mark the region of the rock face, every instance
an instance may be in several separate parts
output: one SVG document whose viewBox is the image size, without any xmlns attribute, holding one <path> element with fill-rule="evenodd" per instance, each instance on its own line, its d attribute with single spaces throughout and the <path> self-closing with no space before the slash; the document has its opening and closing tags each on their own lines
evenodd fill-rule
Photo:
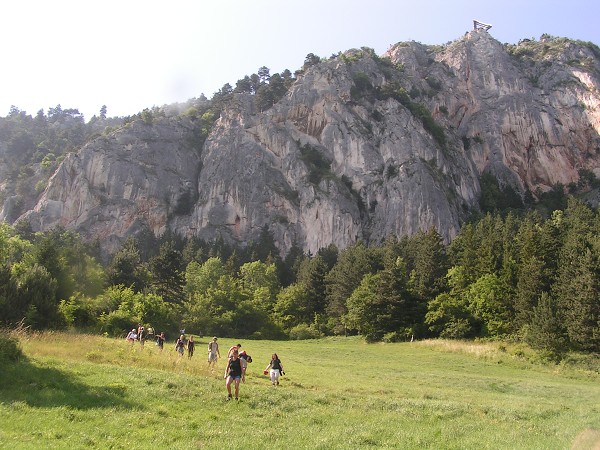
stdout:
<svg viewBox="0 0 600 450">
<path fill-rule="evenodd" d="M 26 213 L 23 218 L 31 223 L 34 230 L 44 230 L 57 226 L 76 230 L 89 239 L 98 238 L 102 246 L 108 250 L 119 245 L 124 237 L 148 229 L 158 235 L 166 231 L 169 224 L 169 217 L 189 210 L 188 205 L 197 197 L 196 186 L 200 168 L 200 155 L 189 143 L 191 126 L 184 120 L 169 119 L 149 126 L 140 120 L 107 137 L 98 138 L 77 153 L 68 155 L 52 177 L 41 199 L 33 210 Z"/>
<path fill-rule="evenodd" d="M 342 248 L 359 240 L 377 243 L 392 232 L 400 236 L 435 226 L 447 240 L 455 236 L 468 212 L 478 208 L 481 173 L 492 172 L 503 185 L 511 185 L 519 192 L 542 193 L 558 183 L 566 184 L 578 180 L 580 168 L 600 174 L 600 51 L 593 45 L 552 38 L 512 46 L 502 45 L 481 29 L 445 46 L 434 47 L 413 43 L 396 44 L 381 58 L 366 49 L 351 51 L 305 69 L 281 100 L 265 112 L 257 111 L 249 94 L 237 95 L 218 120 L 202 146 L 195 145 L 193 121 L 181 116 L 156 120 L 150 125 L 140 120 L 96 140 L 66 158 L 51 179 L 37 206 L 23 216 L 38 231 L 60 225 L 90 238 L 99 238 L 107 251 L 113 250 L 128 236 L 148 228 L 158 235 L 169 229 L 184 236 L 217 237 L 240 243 L 256 238 L 266 224 L 283 254 L 295 243 L 311 253 L 332 243 Z"/>
</svg>

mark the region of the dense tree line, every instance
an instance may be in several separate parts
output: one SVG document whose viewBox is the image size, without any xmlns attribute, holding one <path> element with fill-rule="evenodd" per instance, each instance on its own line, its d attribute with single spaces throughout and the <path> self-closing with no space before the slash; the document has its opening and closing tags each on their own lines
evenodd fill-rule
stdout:
<svg viewBox="0 0 600 450">
<path fill-rule="evenodd" d="M 0 229 L 0 321 L 5 324 L 23 323 L 34 328 L 75 327 L 118 335 L 140 322 L 168 332 L 184 327 L 197 333 L 269 338 L 309 338 L 335 334 L 360 334 L 370 341 L 394 341 L 438 336 L 448 338 L 508 338 L 523 341 L 554 356 L 571 349 L 590 352 L 600 352 L 600 214 L 575 198 L 569 198 L 565 210 L 556 210 L 546 219 L 536 212 L 487 215 L 464 225 L 457 237 L 446 246 L 435 228 L 398 239 L 392 235 L 382 244 L 368 246 L 361 242 L 340 251 L 333 245 L 307 256 L 295 245 L 282 260 L 266 227 L 258 240 L 241 249 L 232 247 L 220 239 L 209 243 L 195 239 L 186 241 L 176 236 L 128 240 L 105 268 L 96 261 L 94 247 L 83 245 L 77 235 L 63 230 L 34 234 L 3 224 Z"/>
</svg>

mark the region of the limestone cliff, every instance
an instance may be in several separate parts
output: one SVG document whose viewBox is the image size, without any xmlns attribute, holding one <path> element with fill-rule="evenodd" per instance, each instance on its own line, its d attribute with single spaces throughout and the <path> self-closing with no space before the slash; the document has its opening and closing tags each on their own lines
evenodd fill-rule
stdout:
<svg viewBox="0 0 600 450">
<path fill-rule="evenodd" d="M 580 168 L 600 174 L 600 57 L 597 46 L 547 37 L 538 41 L 505 46 L 481 29 L 445 46 L 427 46 L 412 42 L 396 44 L 380 57 L 367 49 L 349 51 L 305 69 L 283 98 L 266 111 L 257 111 L 249 94 L 236 95 L 200 147 L 195 142 L 193 120 L 185 116 L 162 118 L 149 124 L 139 120 L 92 142 L 64 159 L 34 209 L 21 216 L 37 230 L 59 225 L 79 231 L 88 238 L 98 237 L 108 251 L 114 250 L 125 237 L 148 227 L 157 235 L 169 229 L 184 236 L 221 237 L 242 243 L 257 236 L 267 224 L 283 253 L 295 242 L 311 253 L 334 242 L 340 249 L 358 240 L 378 242 L 391 233 L 402 235 L 435 226 L 447 240 L 453 238 L 469 211 L 478 208 L 481 173 L 490 171 L 502 182 L 522 192 L 540 193 L 557 184 L 577 181 Z"/>
</svg>

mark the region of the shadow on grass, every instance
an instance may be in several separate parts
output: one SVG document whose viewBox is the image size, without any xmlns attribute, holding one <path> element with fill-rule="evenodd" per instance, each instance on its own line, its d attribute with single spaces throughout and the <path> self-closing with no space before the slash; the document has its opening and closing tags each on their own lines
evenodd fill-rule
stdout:
<svg viewBox="0 0 600 450">
<path fill-rule="evenodd" d="M 135 408 L 137 404 L 126 399 L 126 387 L 121 385 L 111 386 L 90 386 L 75 380 L 74 376 L 58 369 L 45 367 L 37 367 L 24 359 L 17 363 L 3 364 L 0 368 L 0 402 L 6 403 L 23 402 L 32 407 L 58 407 L 63 406 L 75 409 L 82 409 L 112 407 Z"/>
</svg>

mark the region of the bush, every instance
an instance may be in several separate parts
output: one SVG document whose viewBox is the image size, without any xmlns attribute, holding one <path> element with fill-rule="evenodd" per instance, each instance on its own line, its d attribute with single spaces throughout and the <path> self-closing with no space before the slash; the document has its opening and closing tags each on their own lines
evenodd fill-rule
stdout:
<svg viewBox="0 0 600 450">
<path fill-rule="evenodd" d="M 301 155 L 301 159 L 305 164 L 308 170 L 308 181 L 314 185 L 318 185 L 324 177 L 331 174 L 331 162 L 317 149 L 308 144 L 299 147 Z"/>
<path fill-rule="evenodd" d="M 61 300 L 58 307 L 59 313 L 63 322 L 69 327 L 75 327 L 79 328 L 88 327 L 93 327 L 97 325 L 97 315 L 94 310 L 92 303 L 92 300 L 79 293 L 77 293 L 66 300 Z"/>
<path fill-rule="evenodd" d="M 563 366 L 568 367 L 572 367 L 577 368 L 582 370 L 600 374 L 600 355 L 594 354 L 588 354 L 572 352 L 571 353 L 565 354 L 563 358 L 560 363 Z"/>
<path fill-rule="evenodd" d="M 4 336 L 0 336 L 0 361 L 5 362 L 15 362 L 22 358 L 23 356 L 22 350 L 17 339 L 10 337 Z"/>
<path fill-rule="evenodd" d="M 365 93 L 371 91 L 373 87 L 370 80 L 368 75 L 362 72 L 358 72 L 353 75 L 354 86 L 351 87 L 351 98 L 355 100 L 361 97 Z"/>
<path fill-rule="evenodd" d="M 400 342 L 404 341 L 404 336 L 399 333 L 395 331 L 384 334 L 383 338 L 383 342 L 390 343 Z"/>
<path fill-rule="evenodd" d="M 140 319 L 122 310 L 116 310 L 107 314 L 103 314 L 100 316 L 101 330 L 111 336 L 118 337 L 122 337 L 131 329 L 132 325 L 140 322 Z"/>
<path fill-rule="evenodd" d="M 290 339 L 295 340 L 317 339 L 323 336 L 321 332 L 317 329 L 311 326 L 304 324 L 299 324 L 291 329 L 289 333 Z"/>
</svg>

